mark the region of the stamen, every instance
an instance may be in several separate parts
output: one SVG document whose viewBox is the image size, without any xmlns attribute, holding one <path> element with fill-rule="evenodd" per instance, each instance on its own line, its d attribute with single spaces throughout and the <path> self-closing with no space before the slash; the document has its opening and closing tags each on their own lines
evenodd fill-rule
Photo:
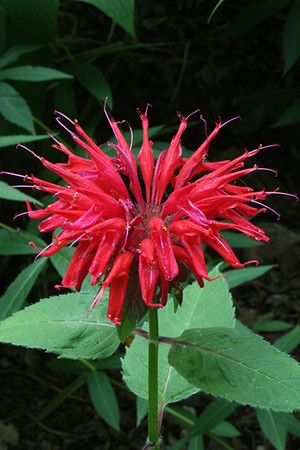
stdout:
<svg viewBox="0 0 300 450">
<path fill-rule="evenodd" d="M 73 247 L 80 239 L 84 237 L 86 233 L 84 233 L 81 235 L 72 242 L 68 247 L 69 248 Z"/>
<path fill-rule="evenodd" d="M 60 147 L 61 145 L 61 143 L 56 139 L 54 135 L 53 135 L 49 132 L 47 132 L 47 133 L 51 139 L 53 139 Z"/>
<path fill-rule="evenodd" d="M 201 111 L 199 110 L 201 109 L 198 109 L 194 111 L 189 114 L 186 118 L 186 120 L 189 120 L 190 118 L 191 117 Z"/>
<path fill-rule="evenodd" d="M 293 194 L 284 192 L 277 191 L 273 191 L 271 192 L 264 192 L 268 195 L 281 195 L 291 197 L 296 199 L 296 201 L 299 201 L 299 198 L 297 194 Z"/>
<path fill-rule="evenodd" d="M 13 219 L 14 220 L 15 220 L 19 217 L 24 215 L 28 215 L 29 213 L 29 211 L 25 211 L 27 212 L 20 213 L 14 216 Z"/>
<path fill-rule="evenodd" d="M 200 116 L 200 121 L 201 119 L 204 123 L 204 127 L 206 139 L 208 137 L 207 124 L 207 122 L 204 118 L 202 114 Z"/>
<path fill-rule="evenodd" d="M 54 245 L 55 242 L 51 242 L 51 243 L 39 252 L 38 254 L 35 258 L 35 260 L 41 256 L 43 252 L 44 252 L 50 248 L 50 247 Z M 36 246 L 35 248 L 37 249 Z"/>
<path fill-rule="evenodd" d="M 59 115 L 64 118 L 70 123 L 74 126 L 75 122 L 66 115 L 63 113 L 59 111 L 55 110 L 54 111 L 54 115 L 57 116 Z"/>
<path fill-rule="evenodd" d="M 254 203 L 258 205 L 262 206 L 262 207 L 267 209 L 274 213 L 275 217 L 276 215 L 276 220 L 280 221 L 281 215 L 279 213 L 269 206 L 262 203 L 256 200 L 251 200 L 251 203 Z"/>
<path fill-rule="evenodd" d="M 255 164 L 254 168 L 255 167 L 257 171 L 266 171 L 271 172 L 275 174 L 275 178 L 276 176 L 277 178 L 278 174 L 277 170 L 276 170 L 269 168 L 263 168 L 257 167 Z"/>
<path fill-rule="evenodd" d="M 25 146 L 21 144 L 17 144 L 16 149 L 22 148 L 23 149 L 27 151 L 33 155 L 33 156 L 41 161 L 42 159 L 41 157 L 37 155 L 34 151 Z"/>
<path fill-rule="evenodd" d="M 27 188 L 31 189 L 42 190 L 39 186 L 35 185 L 13 185 L 10 187 L 15 188 Z"/>
<path fill-rule="evenodd" d="M 147 103 L 144 115 L 147 116 L 149 107 L 153 108 L 151 107 L 153 106 L 149 103 Z"/>
<path fill-rule="evenodd" d="M 32 182 L 33 181 L 32 178 L 27 175 L 24 175 L 16 173 L 4 171 L 2 171 L 1 170 L 0 175 L 4 174 L 5 175 L 9 175 L 17 177 L 22 178 L 22 179 L 27 181 L 28 180 Z"/>
<path fill-rule="evenodd" d="M 237 120 L 241 120 L 241 116 L 236 116 L 232 118 L 223 123 L 220 127 L 220 129 L 226 125 L 232 122 L 233 121 Z"/>
</svg>

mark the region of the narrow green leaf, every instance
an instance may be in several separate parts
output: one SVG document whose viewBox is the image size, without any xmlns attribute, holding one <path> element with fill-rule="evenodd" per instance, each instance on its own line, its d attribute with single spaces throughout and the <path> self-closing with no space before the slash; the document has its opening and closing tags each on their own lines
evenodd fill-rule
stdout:
<svg viewBox="0 0 300 450">
<path fill-rule="evenodd" d="M 286 418 L 288 432 L 298 437 L 300 437 L 300 422 L 294 415 L 290 414 L 288 414 Z"/>
<path fill-rule="evenodd" d="M 13 63 L 19 59 L 19 57 L 23 56 L 25 54 L 30 53 L 41 48 L 41 44 L 20 44 L 22 45 L 17 45 L 9 48 L 0 58 L 0 68 L 6 67 L 7 66 Z"/>
<path fill-rule="evenodd" d="M 277 339 L 274 344 L 278 349 L 287 353 L 289 353 L 293 351 L 300 343 L 300 325 L 296 325 L 291 331 Z"/>
<path fill-rule="evenodd" d="M 217 4 L 215 6 L 210 14 L 208 19 L 207 22 L 209 24 L 216 12 L 225 0 L 219 0 Z"/>
<path fill-rule="evenodd" d="M 0 180 L 0 198 L 10 201 L 23 201 L 24 203 L 25 199 L 27 199 L 41 206 L 43 206 L 43 204 L 39 201 L 32 197 L 24 193 L 17 189 L 12 187 L 6 183 Z"/>
<path fill-rule="evenodd" d="M 188 328 L 217 326 L 234 327 L 234 310 L 230 293 L 224 277 L 211 282 L 206 282 L 204 288 L 200 288 L 196 282 L 184 289 L 184 294 L 182 306 L 178 308 L 175 314 L 171 300 L 167 303 L 166 307 L 159 311 L 160 334 L 171 337 L 175 337 Z M 131 346 L 126 351 L 126 356 L 122 359 L 123 371 L 123 377 L 128 387 L 138 396 L 147 399 L 148 395 L 147 372 L 147 360 L 148 348 L 146 339 L 136 336 Z M 192 385 L 176 372 L 168 363 L 168 346 L 164 345 L 159 345 L 159 400 L 162 408 L 167 404 L 184 399 L 197 392 L 199 389 Z M 210 272 L 210 276 L 213 277 L 220 275 L 218 268 Z M 142 329 L 147 330 L 147 323 Z"/>
<path fill-rule="evenodd" d="M 41 66 L 19 66 L 6 69 L 0 70 L 0 80 L 11 80 L 22 81 L 37 82 L 53 80 L 60 79 L 71 79 L 73 75 L 70 75 L 52 68 Z"/>
<path fill-rule="evenodd" d="M 111 18 L 119 25 L 130 35 L 134 38 L 136 37 L 135 33 L 134 22 L 134 0 L 81 0 L 81 1 L 92 5 Z"/>
<path fill-rule="evenodd" d="M 6 229 L 2 229 L 0 232 L 0 255 L 17 255 L 32 254 L 36 254 L 36 250 L 31 246 L 28 243 L 32 241 L 36 243 L 36 245 L 42 249 L 46 244 L 42 239 L 35 235 L 22 230 L 16 230 L 12 229 L 10 230 Z"/>
<path fill-rule="evenodd" d="M 84 360 L 75 360 L 60 358 L 54 358 L 47 363 L 47 366 L 53 371 L 59 373 L 85 373 L 91 370 L 91 366 L 95 370 L 117 369 L 121 368 L 120 356 L 115 354 L 107 358 L 99 360 L 93 361 L 94 362 L 89 361 L 88 363 Z"/>
<path fill-rule="evenodd" d="M 226 275 L 226 279 L 230 289 L 238 286 L 242 284 L 253 280 L 263 275 L 273 268 L 275 265 L 263 265 L 265 266 L 252 267 L 225 271 L 223 275 Z"/>
<path fill-rule="evenodd" d="M 113 389 L 105 373 L 100 371 L 92 371 L 88 376 L 88 386 L 91 399 L 94 406 L 97 412 L 102 419 L 115 429 L 119 431 L 120 421 L 120 416 L 118 403 Z"/>
<path fill-rule="evenodd" d="M 88 313 L 92 298 L 88 295 L 71 293 L 45 299 L 24 309 L 0 323 L 0 342 L 4 342 L 31 348 L 37 348 L 56 353 L 65 358 L 80 359 L 106 358 L 116 350 L 119 344 L 116 328 L 106 317 L 107 306 L 105 301 Z"/>
<path fill-rule="evenodd" d="M 203 437 L 200 435 L 191 439 L 188 445 L 188 450 L 204 450 L 204 444 Z"/>
<path fill-rule="evenodd" d="M 148 400 L 138 397 L 136 399 L 136 406 L 137 418 L 136 425 L 138 428 L 141 422 L 146 416 L 148 412 Z"/>
<path fill-rule="evenodd" d="M 284 75 L 292 68 L 300 56 L 300 29 L 299 25 L 300 21 L 300 0 L 294 0 L 294 3 L 287 16 L 284 28 L 282 44 L 283 48 L 282 48 L 284 63 Z"/>
<path fill-rule="evenodd" d="M 235 330 L 220 328 L 186 330 L 178 339 L 179 344 L 173 344 L 169 353 L 169 363 L 190 383 L 215 396 L 240 403 L 281 412 L 289 412 L 300 408 L 300 388 L 299 384 L 300 372 L 300 365 L 286 354 L 279 351 L 257 335 L 240 333 Z"/>
<path fill-rule="evenodd" d="M 108 104 L 111 109 L 112 107 L 112 95 L 109 84 L 100 69 L 96 66 L 92 64 L 88 63 L 77 63 L 73 68 L 73 72 L 75 76 L 85 89 L 100 102 L 104 102 L 107 96 L 108 98 Z"/>
<path fill-rule="evenodd" d="M 259 241 L 255 241 L 255 240 L 250 238 L 247 236 L 240 233 L 237 233 L 229 231 L 224 231 L 223 230 L 222 235 L 231 246 L 235 248 L 250 248 L 259 246 L 263 245 L 263 243 Z"/>
<path fill-rule="evenodd" d="M 42 140 L 49 139 L 49 135 L 33 135 L 35 136 L 29 135 L 10 135 L 6 136 L 0 136 L 0 148 L 12 146 L 14 146 L 18 144 L 23 143 L 38 141 Z"/>
<path fill-rule="evenodd" d="M 245 34 L 252 29 L 259 23 L 275 14 L 287 4 L 290 0 L 257 0 L 252 2 L 243 8 L 239 8 L 238 13 L 229 21 L 229 25 L 222 33 L 222 38 L 235 38 L 244 34 Z"/>
<path fill-rule="evenodd" d="M 231 438 L 238 437 L 240 434 L 238 430 L 234 425 L 227 421 L 222 421 L 214 427 L 211 431 L 214 434 L 224 437 Z"/>
<path fill-rule="evenodd" d="M 274 320 L 270 321 L 262 322 L 258 322 L 254 325 L 253 329 L 254 331 L 263 332 L 275 332 L 287 330 L 293 327 L 292 326 L 292 325 L 284 321 L 277 320 Z"/>
<path fill-rule="evenodd" d="M 19 274 L 15 279 L 9 286 L 3 295 L 0 299 L 0 320 L 5 319 L 13 313 L 21 309 L 25 302 L 38 277 L 47 261 L 45 258 L 41 258 L 31 264 L 22 271 Z"/>
<path fill-rule="evenodd" d="M 86 377 L 84 376 L 80 376 L 71 383 L 68 385 L 58 394 L 42 409 L 34 419 L 35 422 L 39 422 L 46 418 L 47 417 L 55 410 L 71 395 L 86 381 Z"/>
<path fill-rule="evenodd" d="M 27 103 L 24 99 L 13 87 L 6 83 L 0 81 L 0 114 L 8 121 L 25 129 L 34 135 L 34 128 L 32 114 L 29 108 Z"/>
<path fill-rule="evenodd" d="M 258 409 L 257 408 L 256 413 L 257 417 L 260 427 L 264 434 L 267 438 L 274 446 L 278 450 L 285 450 L 286 439 L 287 435 L 287 414 L 280 413 L 276 413 L 272 411 L 266 411 Z"/>
<path fill-rule="evenodd" d="M 300 120 L 300 99 L 297 99 L 284 113 L 272 126 L 272 128 L 282 127 L 283 126 L 292 125 L 299 122 Z"/>
</svg>

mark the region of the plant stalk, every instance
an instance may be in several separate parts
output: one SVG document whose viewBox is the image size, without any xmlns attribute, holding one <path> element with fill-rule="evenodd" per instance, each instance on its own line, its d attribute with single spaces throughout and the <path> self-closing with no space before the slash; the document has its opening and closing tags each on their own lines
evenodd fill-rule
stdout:
<svg viewBox="0 0 300 450">
<path fill-rule="evenodd" d="M 160 450 L 159 439 L 158 409 L 158 345 L 159 341 L 158 326 L 158 316 L 156 308 L 149 308 L 149 328 L 148 361 L 148 396 L 149 400 L 148 413 L 148 448 L 155 450 Z"/>
</svg>

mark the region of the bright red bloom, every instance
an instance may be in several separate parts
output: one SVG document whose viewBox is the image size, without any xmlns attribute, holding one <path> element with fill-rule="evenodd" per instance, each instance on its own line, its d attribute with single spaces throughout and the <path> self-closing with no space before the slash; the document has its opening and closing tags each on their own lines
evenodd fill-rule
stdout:
<svg viewBox="0 0 300 450">
<path fill-rule="evenodd" d="M 244 169 L 244 162 L 258 153 L 263 147 L 248 151 L 231 161 L 208 162 L 206 158 L 209 146 L 222 127 L 220 119 L 216 124 L 214 130 L 194 152 L 190 158 L 181 158 L 181 136 L 187 126 L 187 118 L 180 116 L 181 123 L 167 150 L 162 151 L 156 162 L 153 156 L 153 143 L 149 141 L 147 111 L 143 114 L 139 110 L 143 131 L 143 141 L 138 157 L 141 173 L 139 177 L 136 160 L 117 123 L 106 114 L 117 143 L 108 144 L 115 149 L 117 157 L 110 157 L 87 136 L 76 120 L 72 121 L 62 114 L 57 112 L 57 120 L 71 135 L 75 143 L 88 153 L 89 159 L 76 156 L 63 144 L 56 141 L 53 147 L 65 153 L 68 158 L 67 163 L 52 163 L 44 158 L 40 158 L 43 165 L 57 174 L 67 183 L 64 187 L 31 176 L 26 179 L 39 189 L 54 195 L 58 200 L 44 209 L 32 210 L 27 201 L 29 216 L 34 219 L 45 218 L 38 227 L 41 232 L 48 232 L 60 227 L 62 231 L 40 255 L 51 256 L 70 243 L 78 245 L 61 284 L 67 288 L 74 287 L 79 291 L 86 274 L 91 273 L 91 284 L 99 284 L 100 289 L 91 307 L 97 305 L 106 289 L 110 287 L 108 316 L 115 324 L 120 324 L 128 285 L 132 277 L 139 278 L 140 295 L 147 307 L 161 307 L 165 305 L 170 285 L 176 285 L 184 266 L 191 270 L 199 284 L 203 287 L 203 279 L 209 280 L 203 249 L 203 243 L 212 248 L 232 266 L 238 268 L 255 261 L 240 262 L 232 249 L 219 232 L 226 229 L 237 230 L 258 241 L 269 241 L 264 231 L 247 220 L 268 208 L 260 203 L 269 193 L 264 190 L 256 191 L 239 181 L 244 176 L 260 169 L 255 166 Z M 72 132 L 60 121 L 64 119 L 72 124 Z"/>
</svg>

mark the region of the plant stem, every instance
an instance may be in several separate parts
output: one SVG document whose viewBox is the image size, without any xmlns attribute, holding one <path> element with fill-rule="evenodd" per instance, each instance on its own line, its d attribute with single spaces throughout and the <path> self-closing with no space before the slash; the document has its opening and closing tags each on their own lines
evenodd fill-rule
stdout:
<svg viewBox="0 0 300 450">
<path fill-rule="evenodd" d="M 148 364 L 148 395 L 149 399 L 148 420 L 148 440 L 149 442 L 148 446 L 154 450 L 160 450 L 159 440 L 158 419 L 158 341 L 159 337 L 158 332 L 158 317 L 156 308 L 149 308 L 149 329 Z"/>
</svg>

